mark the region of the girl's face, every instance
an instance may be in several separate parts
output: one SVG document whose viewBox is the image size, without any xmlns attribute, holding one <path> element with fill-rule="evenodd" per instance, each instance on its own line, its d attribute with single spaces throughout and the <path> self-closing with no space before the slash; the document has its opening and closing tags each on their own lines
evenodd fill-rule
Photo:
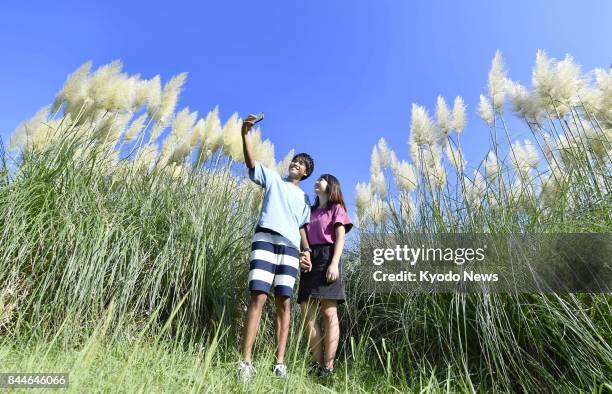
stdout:
<svg viewBox="0 0 612 394">
<path fill-rule="evenodd" d="M 314 190 L 317 195 L 324 195 L 327 191 L 328 186 L 328 182 L 323 178 L 320 178 L 315 181 L 314 186 Z"/>
</svg>

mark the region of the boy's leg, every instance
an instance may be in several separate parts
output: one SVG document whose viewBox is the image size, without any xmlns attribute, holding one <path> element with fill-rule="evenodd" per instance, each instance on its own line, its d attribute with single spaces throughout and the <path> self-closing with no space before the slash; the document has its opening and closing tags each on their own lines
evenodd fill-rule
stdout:
<svg viewBox="0 0 612 394">
<path fill-rule="evenodd" d="M 276 362 L 282 364 L 284 363 L 284 353 L 285 353 L 290 321 L 290 297 L 284 296 L 275 296 L 276 309 L 277 313 L 276 324 L 276 337 L 277 341 L 276 356 Z"/>
<path fill-rule="evenodd" d="M 258 329 L 264 304 L 265 304 L 267 298 L 267 294 L 262 292 L 252 292 L 249 304 L 247 308 L 247 313 L 245 321 L 243 337 L 243 361 L 251 363 L 252 349 Z"/>
<path fill-rule="evenodd" d="M 251 247 L 251 254 L 248 281 L 251 294 L 246 316 L 244 329 L 243 352 L 243 361 L 251 362 L 251 357 L 252 349 L 259 326 L 263 307 L 267 299 L 269 289 L 270 290 L 276 269 L 276 256 L 270 252 L 274 247 L 272 238 L 268 233 L 258 228 L 254 235 Z"/>
<path fill-rule="evenodd" d="M 324 338 L 324 365 L 330 369 L 333 369 L 334 360 L 339 340 L 339 323 L 337 313 L 337 300 L 321 300 L 321 307 L 324 324 L 325 333 Z"/>
<path fill-rule="evenodd" d="M 317 320 L 317 306 L 318 300 L 314 299 L 309 299 L 309 300 L 301 303 L 302 314 L 304 322 L 305 335 L 308 341 L 308 345 L 315 361 L 321 365 L 323 365 L 323 349 L 321 328 Z"/>
<path fill-rule="evenodd" d="M 277 316 L 276 333 L 277 341 L 276 356 L 277 364 L 283 364 L 290 322 L 290 301 L 299 267 L 299 253 L 297 249 L 291 246 L 289 241 L 285 238 L 281 236 L 280 242 L 276 245 L 275 252 L 277 259 L 277 264 L 272 285 L 274 289 Z"/>
</svg>

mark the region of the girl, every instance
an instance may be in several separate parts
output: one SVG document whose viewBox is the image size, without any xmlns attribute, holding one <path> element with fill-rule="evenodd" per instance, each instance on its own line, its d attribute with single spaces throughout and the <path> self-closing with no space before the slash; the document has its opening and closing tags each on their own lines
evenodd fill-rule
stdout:
<svg viewBox="0 0 612 394">
<path fill-rule="evenodd" d="M 314 190 L 317 196 L 311 211 L 310 223 L 306 227 L 308 246 L 301 255 L 300 264 L 302 269 L 298 293 L 298 302 L 301 306 L 305 327 L 305 334 L 315 361 L 309 369 L 309 374 L 327 378 L 332 372 L 334 359 L 339 339 L 339 325 L 337 313 L 337 304 L 345 301 L 345 295 L 341 255 L 343 250 L 345 235 L 353 226 L 344 202 L 339 182 L 336 177 L 329 174 L 323 174 L 315 181 Z M 317 304 L 321 306 L 325 335 L 323 336 L 316 318 Z"/>
</svg>

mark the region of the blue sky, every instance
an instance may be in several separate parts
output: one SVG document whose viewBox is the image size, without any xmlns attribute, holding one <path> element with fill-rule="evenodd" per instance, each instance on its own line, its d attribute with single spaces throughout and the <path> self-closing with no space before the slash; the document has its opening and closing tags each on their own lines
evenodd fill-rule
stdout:
<svg viewBox="0 0 612 394">
<path fill-rule="evenodd" d="M 496 49 L 501 49 L 510 77 L 528 84 L 537 49 L 545 49 L 552 57 L 561 58 L 568 52 L 586 69 L 611 66 L 612 58 L 612 2 L 608 1 L 438 1 L 305 1 L 176 1 L 163 3 L 109 0 L 102 2 L 63 1 L 57 2 L 3 2 L 0 10 L 0 135 L 6 143 L 16 125 L 53 100 L 68 74 L 89 59 L 95 67 L 121 58 L 126 72 L 149 78 L 160 73 L 163 81 L 184 70 L 190 73 L 179 106 L 205 113 L 219 104 L 223 122 L 233 113 L 267 112 L 262 132 L 275 143 L 277 160 L 292 148 L 310 153 L 316 160 L 315 176 L 326 171 L 339 177 L 347 200 L 352 207 L 355 182 L 368 180 L 371 148 L 382 135 L 402 159 L 408 159 L 408 138 L 411 103 L 416 102 L 433 110 L 438 93 L 451 102 L 459 94 L 468 103 L 468 126 L 461 139 L 467 160 L 473 165 L 486 154 L 489 133 L 476 114 L 479 94 L 486 91 L 487 74 Z M 517 126 L 512 135 L 528 137 L 526 131 Z M 312 195 L 312 178 L 302 185 Z"/>
</svg>

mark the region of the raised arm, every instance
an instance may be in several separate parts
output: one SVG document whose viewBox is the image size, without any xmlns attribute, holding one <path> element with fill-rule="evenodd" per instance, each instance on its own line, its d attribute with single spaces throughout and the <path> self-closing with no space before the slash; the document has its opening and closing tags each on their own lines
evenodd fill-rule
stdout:
<svg viewBox="0 0 612 394">
<path fill-rule="evenodd" d="M 252 150 L 251 142 L 246 138 L 248 133 L 252 127 L 254 121 L 257 117 L 253 114 L 249 114 L 243 121 L 241 130 L 243 146 L 243 152 L 246 166 L 250 169 L 253 169 L 255 166 L 255 162 L 253 157 Z"/>
</svg>

